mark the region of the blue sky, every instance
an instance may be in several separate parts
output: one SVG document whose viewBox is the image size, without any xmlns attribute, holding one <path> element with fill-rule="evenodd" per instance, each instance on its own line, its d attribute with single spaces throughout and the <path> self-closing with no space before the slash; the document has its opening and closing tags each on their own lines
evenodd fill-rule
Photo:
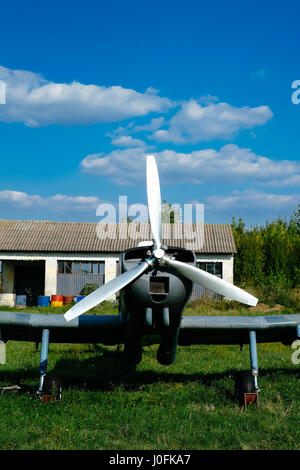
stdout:
<svg viewBox="0 0 300 470">
<path fill-rule="evenodd" d="M 299 202 L 300 169 L 299 158 L 300 136 L 300 105 L 292 104 L 292 82 L 300 78 L 299 63 L 299 5 L 296 1 L 282 2 L 193 1 L 111 2 L 30 2 L 12 1 L 1 6 L 0 53 L 0 80 L 6 84 L 6 104 L 0 104 L 0 218 L 97 221 L 96 208 L 102 202 L 118 203 L 119 195 L 127 195 L 129 204 L 146 203 L 145 174 L 145 157 L 147 153 L 156 155 L 161 179 L 162 197 L 170 203 L 205 203 L 205 222 L 230 224 L 232 216 L 241 217 L 250 225 L 261 224 L 280 215 L 288 218 Z"/>
</svg>

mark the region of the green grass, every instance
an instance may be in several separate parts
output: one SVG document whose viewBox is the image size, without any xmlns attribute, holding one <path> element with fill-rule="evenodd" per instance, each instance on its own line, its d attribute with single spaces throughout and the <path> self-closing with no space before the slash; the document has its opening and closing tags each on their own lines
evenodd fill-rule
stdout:
<svg viewBox="0 0 300 470">
<path fill-rule="evenodd" d="M 116 347 L 103 347 L 99 345 L 86 345 L 50 344 L 48 372 L 54 371 L 62 377 L 64 385 L 62 401 L 46 404 L 39 401 L 35 394 L 38 384 L 39 352 L 33 343 L 9 342 L 7 346 L 7 364 L 0 366 L 0 385 L 26 384 L 29 388 L 27 393 L 6 392 L 0 396 L 0 449 L 106 449 L 113 450 L 150 449 L 154 450 L 231 449 L 300 449 L 300 426 L 299 366 L 293 365 L 291 358 L 293 351 L 290 347 L 277 344 L 258 345 L 260 400 L 258 409 L 253 404 L 246 411 L 234 401 L 234 381 L 238 371 L 249 369 L 249 345 L 241 353 L 238 346 L 201 346 L 179 347 L 176 364 L 167 367 L 159 365 L 156 360 L 157 346 L 145 347 L 142 362 L 135 368 L 126 365 Z M 185 314 L 210 314 L 212 307 L 206 311 L 190 303 Z M 95 313 L 117 313 L 117 308 L 107 304 L 94 310 Z M 219 310 L 219 314 L 248 314 L 248 309 Z M 65 307 L 61 309 L 45 309 L 45 313 L 56 313 L 65 311 Z M 42 311 L 34 307 L 20 311 Z M 215 315 L 219 308 L 215 305 Z"/>
</svg>

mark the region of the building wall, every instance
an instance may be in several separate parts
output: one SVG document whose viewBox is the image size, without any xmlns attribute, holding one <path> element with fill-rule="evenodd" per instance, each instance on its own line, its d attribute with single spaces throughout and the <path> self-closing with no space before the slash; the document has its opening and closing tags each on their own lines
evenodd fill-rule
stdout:
<svg viewBox="0 0 300 470">
<path fill-rule="evenodd" d="M 0 305 L 11 306 L 15 306 L 14 279 L 14 266 L 12 262 L 8 261 L 2 261 L 2 273 L 1 286 L 0 301 Z"/>
<path fill-rule="evenodd" d="M 45 260 L 45 288 L 44 295 L 47 296 L 55 295 L 57 292 L 57 258 L 53 257 L 47 257 Z"/>
<path fill-rule="evenodd" d="M 196 257 L 198 262 L 211 262 L 215 263 L 220 262 L 222 263 L 222 278 L 228 282 L 233 283 L 233 264 L 234 256 L 233 254 L 225 255 L 215 255 L 211 254 L 203 255 L 201 253 L 201 257 L 199 256 Z M 219 300 L 222 296 L 218 294 L 195 283 L 194 286 L 193 291 L 189 300 L 193 300 L 199 298 L 205 298 Z"/>
<path fill-rule="evenodd" d="M 53 295 L 57 293 L 57 261 L 61 260 L 96 261 L 105 261 L 105 282 L 106 282 L 115 277 L 117 268 L 116 264 L 119 259 L 119 254 L 101 253 L 90 254 L 84 253 L 67 253 L 53 253 L 49 254 L 43 253 L 3 253 L 0 254 L 2 262 L 2 283 L 0 295 L 0 305 L 14 306 L 15 302 L 14 283 L 14 264 L 18 261 L 30 261 L 45 260 L 45 288 L 44 295 L 49 296 Z M 112 296 L 109 300 L 114 300 L 116 296 Z"/>
<path fill-rule="evenodd" d="M 0 305 L 7 305 L 13 306 L 15 302 L 14 283 L 14 262 L 19 261 L 30 261 L 45 260 L 45 290 L 44 295 L 50 296 L 57 293 L 57 261 L 61 260 L 100 261 L 105 261 L 105 283 L 117 276 L 117 263 L 119 260 L 119 253 L 97 253 L 93 254 L 83 253 L 53 253 L 49 254 L 45 253 L 18 253 L 2 252 L 0 255 L 2 262 L 2 283 L 0 295 Z M 222 262 L 223 270 L 223 279 L 229 282 L 233 283 L 233 254 L 220 255 L 206 254 L 196 255 L 197 261 L 201 262 Z M 109 300 L 114 300 L 116 296 L 112 296 Z"/>
<path fill-rule="evenodd" d="M 223 279 L 231 283 L 233 283 L 233 269 L 234 255 L 232 254 L 217 255 L 211 254 L 202 254 L 196 256 L 197 262 L 222 262 L 222 269 Z"/>
</svg>

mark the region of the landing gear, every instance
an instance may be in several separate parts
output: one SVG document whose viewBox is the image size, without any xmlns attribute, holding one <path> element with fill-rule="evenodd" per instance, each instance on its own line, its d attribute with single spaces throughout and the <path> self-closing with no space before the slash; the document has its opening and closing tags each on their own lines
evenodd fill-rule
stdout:
<svg viewBox="0 0 300 470">
<path fill-rule="evenodd" d="M 48 351 L 49 347 L 49 339 L 50 333 L 48 329 L 43 329 L 42 332 L 41 350 L 40 359 L 40 378 L 38 394 L 42 402 L 49 402 L 59 400 L 61 400 L 62 390 L 62 384 L 60 379 L 55 375 L 51 374 L 47 376 Z"/>
<path fill-rule="evenodd" d="M 255 394 L 256 392 L 254 380 L 254 378 L 251 371 L 241 371 L 240 373 L 239 371 L 235 384 L 235 398 L 241 405 L 245 404 L 245 394 Z"/>
<path fill-rule="evenodd" d="M 239 403 L 244 405 L 246 409 L 250 403 L 258 403 L 258 392 L 260 391 L 258 385 L 258 365 L 257 354 L 256 331 L 250 331 L 249 333 L 250 353 L 251 371 L 243 371 L 238 374 L 235 385 L 235 397 Z"/>
<path fill-rule="evenodd" d="M 44 377 L 43 387 L 42 392 L 40 395 L 42 401 L 44 402 L 57 401 L 57 400 L 61 401 L 62 395 L 62 384 L 61 380 L 58 376 L 50 374 Z"/>
</svg>

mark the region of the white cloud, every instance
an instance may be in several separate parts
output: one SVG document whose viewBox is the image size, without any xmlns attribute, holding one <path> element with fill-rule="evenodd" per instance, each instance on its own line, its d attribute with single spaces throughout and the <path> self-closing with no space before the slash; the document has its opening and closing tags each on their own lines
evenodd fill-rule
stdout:
<svg viewBox="0 0 300 470">
<path fill-rule="evenodd" d="M 265 124 L 272 118 L 273 114 L 268 106 L 263 106 L 252 108 L 246 106 L 238 108 L 226 103 L 215 103 L 211 102 L 207 106 L 203 106 L 196 101 L 192 99 L 190 101 L 183 103 L 181 109 L 170 119 L 167 129 L 161 129 L 154 132 L 152 138 L 160 142 L 189 143 L 193 143 L 218 139 L 228 139 L 233 137 L 242 130 Z"/>
<path fill-rule="evenodd" d="M 128 147 L 144 147 L 146 146 L 145 142 L 139 139 L 136 139 L 128 135 L 123 135 L 116 137 L 112 140 L 111 144 L 115 146 Z"/>
<path fill-rule="evenodd" d="M 300 174 L 295 174 L 290 176 L 289 176 L 280 180 L 271 181 L 265 184 L 268 186 L 273 187 L 293 187 L 300 186 Z"/>
<path fill-rule="evenodd" d="M 165 121 L 165 117 L 160 117 L 158 118 L 153 118 L 149 123 L 142 125 L 135 125 L 135 122 L 130 122 L 126 127 L 120 126 L 113 131 L 106 134 L 106 136 L 112 139 L 112 145 L 131 148 L 134 147 L 152 148 L 147 145 L 143 140 L 134 138 L 129 134 L 133 133 L 144 132 L 150 131 L 151 132 L 155 131 L 163 125 Z"/>
<path fill-rule="evenodd" d="M 31 196 L 23 192 L 16 191 L 10 190 L 2 190 L 4 191 L 0 191 L 0 204 L 3 203 L 9 204 L 10 203 L 20 206 L 24 207 L 28 207 L 34 205 L 40 205 L 44 202 L 43 201 L 41 197 L 37 195 L 33 195 Z"/>
<path fill-rule="evenodd" d="M 99 198 L 94 196 L 72 196 L 57 194 L 49 197 L 44 200 L 45 204 L 50 206 L 60 211 L 64 211 L 68 209 L 74 211 L 78 211 L 95 210 L 100 203 Z"/>
<path fill-rule="evenodd" d="M 218 102 L 219 101 L 218 97 L 217 97 L 213 95 L 208 94 L 208 95 L 201 96 L 197 101 L 200 103 L 206 104 L 206 105 L 214 102 Z"/>
<path fill-rule="evenodd" d="M 150 94 L 158 94 L 159 92 L 159 90 L 153 87 L 148 87 L 145 92 L 145 93 Z"/>
<path fill-rule="evenodd" d="M 139 125 L 132 128 L 132 132 L 155 131 L 161 127 L 162 127 L 165 121 L 165 119 L 164 117 L 161 117 L 157 118 L 153 118 L 150 122 L 150 123 L 143 125 Z"/>
<path fill-rule="evenodd" d="M 222 147 L 219 151 L 212 149 L 199 150 L 188 153 L 177 152 L 173 150 L 166 150 L 159 152 L 154 152 L 158 164 L 160 177 L 165 181 L 172 184 L 185 183 L 197 184 L 210 182 L 216 184 L 220 183 L 237 184 L 245 182 L 260 182 L 266 184 L 278 178 L 288 178 L 300 172 L 300 163 L 296 161 L 282 160 L 273 160 L 256 154 L 249 149 L 230 144 Z M 117 149 L 108 154 L 98 153 L 89 155 L 82 160 L 81 167 L 84 172 L 106 176 L 116 184 L 129 185 L 144 181 L 145 175 L 145 159 L 147 154 L 145 149 L 140 148 Z"/>
<path fill-rule="evenodd" d="M 130 148 L 128 149 L 118 150 L 113 150 L 110 154 L 106 155 L 103 153 L 90 154 L 83 159 L 81 163 L 81 167 L 84 172 L 109 177 L 114 183 L 124 185 L 131 185 L 136 183 L 142 176 L 144 177 L 145 165 L 145 158 L 146 154 L 144 149 L 138 148 Z"/>
<path fill-rule="evenodd" d="M 42 209 L 49 210 L 53 212 L 63 212 L 71 210 L 76 212 L 79 211 L 84 211 L 95 210 L 100 203 L 99 198 L 92 196 L 71 196 L 58 194 L 45 198 L 38 195 L 30 195 L 24 192 L 9 190 L 2 190 L 0 193 L 0 208 L 14 208 L 33 209 L 37 210 Z"/>
<path fill-rule="evenodd" d="M 271 194 L 263 191 L 251 190 L 246 190 L 241 192 L 237 191 L 232 192 L 230 196 L 211 196 L 206 199 L 207 207 L 216 211 L 223 211 L 229 209 L 239 209 L 244 211 L 253 209 L 263 211 L 271 209 L 280 212 L 281 210 L 294 209 L 300 201 L 300 194 L 285 195 L 279 194 Z"/>
<path fill-rule="evenodd" d="M 78 82 L 66 83 L 57 83 L 45 80 L 41 75 L 27 71 L 13 70 L 0 66 L 0 79 L 6 83 L 6 105 L 0 106 L 0 121 L 7 122 L 22 122 L 26 125 L 34 127 L 54 124 L 63 125 L 77 124 L 82 125 L 105 122 L 113 122 L 137 116 L 143 116 L 151 112 L 164 112 L 172 106 L 171 100 L 157 96 L 154 92 L 140 93 L 131 89 L 126 89 L 120 86 L 105 87 L 91 84 L 87 85 Z"/>
</svg>

